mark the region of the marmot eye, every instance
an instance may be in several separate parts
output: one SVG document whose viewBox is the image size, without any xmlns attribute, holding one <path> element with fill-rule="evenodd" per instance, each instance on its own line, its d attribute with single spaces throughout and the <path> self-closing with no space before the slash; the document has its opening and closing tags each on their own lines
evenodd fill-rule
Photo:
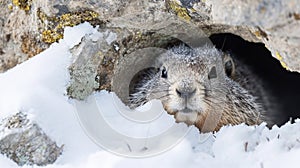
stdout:
<svg viewBox="0 0 300 168">
<path fill-rule="evenodd" d="M 213 66 L 210 71 L 208 75 L 208 79 L 212 79 L 217 77 L 216 67 L 214 66 Z"/>
<path fill-rule="evenodd" d="M 167 78 L 167 71 L 165 67 L 163 67 L 161 77 L 163 78 Z"/>
</svg>

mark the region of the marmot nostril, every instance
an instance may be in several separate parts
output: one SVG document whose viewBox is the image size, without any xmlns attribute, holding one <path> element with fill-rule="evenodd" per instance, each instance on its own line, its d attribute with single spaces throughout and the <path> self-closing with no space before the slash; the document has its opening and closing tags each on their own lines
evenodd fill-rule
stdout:
<svg viewBox="0 0 300 168">
<path fill-rule="evenodd" d="M 191 48 L 184 45 L 180 45 L 169 49 L 164 53 L 158 56 L 153 64 L 153 67 L 160 67 L 159 71 L 151 73 L 144 79 L 139 82 L 135 92 L 130 94 L 129 101 L 131 107 L 136 107 L 149 101 L 155 99 L 161 100 L 164 108 L 168 113 L 174 115 L 177 122 L 184 122 L 189 125 L 193 124 L 204 132 L 220 130 L 221 126 L 229 124 L 234 125 L 242 123 L 249 125 L 254 125 L 262 123 L 264 121 L 272 125 L 274 112 L 279 108 L 278 103 L 272 101 L 271 94 L 264 87 L 260 81 L 259 77 L 244 64 L 237 59 L 231 60 L 231 55 L 226 55 L 221 51 L 210 45 L 206 45 L 195 48 Z"/>
<path fill-rule="evenodd" d="M 188 98 L 192 96 L 192 94 L 193 96 L 196 91 L 196 89 L 191 90 L 193 89 L 186 90 L 188 89 L 182 89 L 184 90 L 180 89 L 176 89 L 176 92 L 179 97 Z"/>
</svg>

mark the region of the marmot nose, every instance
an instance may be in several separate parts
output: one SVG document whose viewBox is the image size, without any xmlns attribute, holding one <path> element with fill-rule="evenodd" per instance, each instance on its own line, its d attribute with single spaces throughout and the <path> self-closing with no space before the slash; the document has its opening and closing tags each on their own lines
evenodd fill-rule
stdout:
<svg viewBox="0 0 300 168">
<path fill-rule="evenodd" d="M 185 98 L 189 98 L 195 94 L 196 90 L 197 89 L 176 89 L 176 92 L 179 97 Z"/>
</svg>

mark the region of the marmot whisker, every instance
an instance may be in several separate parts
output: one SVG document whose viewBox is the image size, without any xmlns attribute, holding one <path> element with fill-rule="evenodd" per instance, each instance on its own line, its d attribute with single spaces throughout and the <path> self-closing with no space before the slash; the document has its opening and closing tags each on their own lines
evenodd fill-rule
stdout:
<svg viewBox="0 0 300 168">
<path fill-rule="evenodd" d="M 215 47 L 208 45 L 193 49 L 184 45 L 180 45 L 169 49 L 164 53 L 157 57 L 153 67 L 158 69 L 147 74 L 147 78 L 140 80 L 129 96 L 129 104 L 131 108 L 135 108 L 153 99 L 161 100 L 164 108 L 169 114 L 174 115 L 177 122 L 184 122 L 189 125 L 194 125 L 204 132 L 218 130 L 224 125 L 232 124 L 233 125 L 244 123 L 251 125 L 259 124 L 264 121 L 269 124 L 273 124 L 269 114 L 270 112 L 272 103 L 267 94 L 260 84 L 258 78 L 246 67 L 241 66 L 238 61 L 233 60 L 231 56 L 216 49 Z"/>
</svg>

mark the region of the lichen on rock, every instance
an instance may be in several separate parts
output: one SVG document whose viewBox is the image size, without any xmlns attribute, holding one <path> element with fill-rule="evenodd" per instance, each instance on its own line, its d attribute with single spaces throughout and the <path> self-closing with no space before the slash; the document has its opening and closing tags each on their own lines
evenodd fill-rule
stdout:
<svg viewBox="0 0 300 168">
<path fill-rule="evenodd" d="M 71 0 L 66 2 L 60 1 L 38 0 L 2 0 L 0 8 L 0 37 L 5 41 L 5 45 L 0 43 L 0 54 L 4 57 L 1 64 L 8 68 L 0 68 L 0 73 L 16 65 L 10 63 L 16 60 L 16 64 L 24 61 L 38 52 L 33 51 L 21 50 L 25 46 L 21 37 L 16 37 L 15 33 L 25 37 L 25 33 L 30 34 L 30 37 L 37 36 L 31 40 L 36 40 L 37 47 L 46 46 L 36 50 L 37 51 L 49 47 L 41 43 L 46 43 L 50 44 L 57 41 L 63 37 L 63 29 L 67 26 L 73 26 L 83 22 L 87 21 L 95 25 L 103 25 L 103 21 L 112 24 L 117 17 L 128 17 L 123 21 L 128 23 L 125 27 L 129 27 L 131 22 L 139 21 L 138 25 L 143 28 L 152 19 L 156 21 L 162 21 L 171 14 L 175 15 L 183 20 L 187 20 L 200 27 L 209 35 L 217 33 L 231 33 L 240 36 L 248 41 L 264 43 L 276 59 L 276 51 L 282 56 L 289 70 L 294 71 L 300 71 L 300 67 L 298 61 L 299 49 L 299 13 L 300 7 L 297 0 L 283 1 L 284 0 L 270 1 L 265 0 L 257 1 L 243 1 L 217 0 L 213 1 L 205 0 L 174 0 L 158 1 L 154 0 L 148 1 L 143 0 L 139 1 L 121 1 L 115 0 L 91 1 L 90 0 L 78 1 Z M 9 41 L 5 40 L 9 34 L 12 38 Z M 12 46 L 7 44 L 15 44 Z M 153 22 L 153 25 L 157 24 Z"/>
<path fill-rule="evenodd" d="M 228 0 L 167 0 L 163 1 L 153 0 L 122 1 L 112 0 L 92 1 L 88 0 L 78 1 L 73 0 L 65 1 L 33 0 L 0 0 L 0 72 L 3 72 L 36 55 L 63 37 L 64 28 L 68 26 L 74 26 L 84 22 L 89 22 L 94 26 L 99 25 L 99 33 L 103 35 L 96 40 L 88 35 L 83 38 L 80 44 L 71 49 L 73 64 L 69 67 L 70 77 L 70 85 L 67 90 L 70 97 L 78 99 L 83 99 L 90 95 L 94 90 L 106 90 L 120 92 L 124 91 L 124 83 L 125 77 L 120 73 L 123 69 L 118 67 L 133 68 L 129 61 L 136 61 L 130 57 L 133 52 L 142 48 L 153 47 L 166 47 L 170 43 L 177 42 L 173 38 L 164 35 L 162 31 L 169 31 L 171 24 L 175 25 L 180 23 L 172 23 L 172 18 L 179 18 L 186 21 L 204 31 L 207 36 L 219 33 L 231 33 L 239 36 L 248 41 L 263 43 L 276 59 L 280 61 L 281 65 L 288 70 L 300 72 L 300 35 L 300 12 L 300 6 L 297 0 L 286 1 L 282 0 L 271 1 L 263 0 L 238 0 L 234 1 Z M 45 134 L 38 125 L 27 119 L 26 115 L 21 113 L 6 119 L 0 125 L 0 152 L 21 165 L 28 164 L 46 165 L 54 162 L 59 155 L 62 149 Z M 115 38 L 107 40 L 109 34 L 113 34 Z M 147 58 L 144 54 L 138 58 Z"/>
<path fill-rule="evenodd" d="M 176 13 L 177 16 L 183 19 L 190 21 L 191 19 L 191 18 L 188 12 L 188 9 L 181 5 L 179 0 L 179 2 L 174 1 L 166 0 L 166 5 L 167 9 L 171 10 L 171 11 Z"/>
<path fill-rule="evenodd" d="M 39 9 L 37 12 L 37 14 L 39 18 L 43 25 L 42 28 L 42 40 L 47 43 L 52 43 L 58 41 L 58 40 L 63 38 L 63 34 L 64 28 L 68 26 L 71 27 L 77 25 L 86 21 L 91 23 L 95 25 L 101 25 L 105 22 L 100 21 L 98 18 L 99 14 L 95 12 L 90 10 L 86 10 L 67 13 L 57 16 L 53 16 L 51 17 Z"/>
<path fill-rule="evenodd" d="M 26 11 L 27 12 L 31 9 L 32 1 L 33 0 L 12 0 L 12 3 L 21 9 Z"/>
<path fill-rule="evenodd" d="M 15 162 L 20 166 L 27 165 L 33 165 L 44 166 L 55 162 L 57 158 L 61 155 L 63 148 L 62 146 L 60 147 L 44 133 L 42 129 L 35 123 L 29 120 L 25 114 L 20 112 L 12 116 L 4 119 L 0 122 L 0 153 L 6 156 L 11 159 Z"/>
<path fill-rule="evenodd" d="M 68 95 L 72 98 L 80 99 L 81 100 L 85 98 L 98 88 L 99 88 L 99 84 L 96 79 L 97 77 L 97 71 L 99 64 L 103 58 L 104 54 L 110 47 L 106 40 L 108 33 L 101 32 L 97 32 L 90 35 L 86 35 L 82 40 L 80 44 L 71 49 L 73 56 L 74 62 L 69 68 L 70 76 L 71 74 L 70 84 L 67 89 Z"/>
</svg>

